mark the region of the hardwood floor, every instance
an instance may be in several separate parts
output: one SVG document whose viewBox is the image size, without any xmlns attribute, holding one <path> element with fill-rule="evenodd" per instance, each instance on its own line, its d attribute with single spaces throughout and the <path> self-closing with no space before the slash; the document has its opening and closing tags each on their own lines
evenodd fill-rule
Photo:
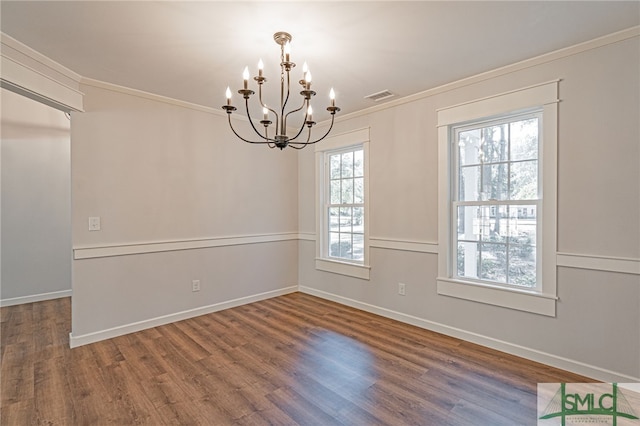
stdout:
<svg viewBox="0 0 640 426">
<path fill-rule="evenodd" d="M 1 308 L 1 425 L 124 425 L 134 424 L 225 425 L 337 425 L 536 425 L 536 383 L 541 382 L 583 382 L 587 378 L 300 293 L 295 293 L 72 349 L 67 345 L 70 328 L 70 299 L 63 299 Z"/>
</svg>

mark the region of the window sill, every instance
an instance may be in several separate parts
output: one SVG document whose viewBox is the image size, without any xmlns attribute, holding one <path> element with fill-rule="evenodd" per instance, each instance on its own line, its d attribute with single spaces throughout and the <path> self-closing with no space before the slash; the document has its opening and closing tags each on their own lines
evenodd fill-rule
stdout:
<svg viewBox="0 0 640 426">
<path fill-rule="evenodd" d="M 352 277 L 366 280 L 370 280 L 370 266 L 337 261 L 323 258 L 316 258 L 316 269 L 323 271 Z"/>
<path fill-rule="evenodd" d="M 557 297 L 547 294 L 530 291 L 494 286 L 496 287 L 478 284 L 471 282 L 439 277 L 437 280 L 437 294 L 442 295 L 518 310 L 552 317 L 556 317 L 556 305 Z"/>
</svg>

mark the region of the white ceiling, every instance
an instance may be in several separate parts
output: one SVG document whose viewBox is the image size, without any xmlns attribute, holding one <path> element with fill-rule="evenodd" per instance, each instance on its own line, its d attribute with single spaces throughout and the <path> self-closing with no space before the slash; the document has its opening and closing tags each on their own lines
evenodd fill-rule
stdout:
<svg viewBox="0 0 640 426">
<path fill-rule="evenodd" d="M 2 31 L 83 76 L 216 108 L 225 103 L 224 91 L 229 84 L 234 92 L 242 85 L 241 74 L 246 64 L 255 76 L 258 58 L 265 61 L 266 91 L 275 93 L 278 80 L 279 47 L 271 38 L 275 31 L 287 31 L 293 35 L 292 60 L 298 64 L 293 75 L 296 81 L 301 77 L 302 62 L 307 61 L 314 77 L 313 87 L 318 93 L 314 102 L 314 111 L 323 110 L 328 103 L 328 90 L 334 86 L 342 114 L 356 111 L 376 104 L 364 96 L 386 89 L 401 97 L 592 39 L 640 24 L 640 2 L 636 1 L 504 1 L 496 2 L 474 1 L 374 1 L 296 1 L 274 2 L 216 1 L 1 1 L 0 8 Z"/>
</svg>

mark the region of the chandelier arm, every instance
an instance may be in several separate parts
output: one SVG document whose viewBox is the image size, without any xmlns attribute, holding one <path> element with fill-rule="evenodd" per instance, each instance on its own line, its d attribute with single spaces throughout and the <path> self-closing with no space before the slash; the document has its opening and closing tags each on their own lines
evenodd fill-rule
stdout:
<svg viewBox="0 0 640 426">
<path fill-rule="evenodd" d="M 289 141 L 289 145 L 293 144 L 304 145 L 304 146 L 314 144 L 319 142 L 326 138 L 333 128 L 335 115 L 332 114 L 332 118 L 330 127 L 329 128 L 325 134 L 320 138 L 314 141 L 310 142 L 301 142 Z"/>
<path fill-rule="evenodd" d="M 303 102 L 301 106 L 297 109 L 291 111 L 286 114 L 286 118 L 287 117 L 291 114 L 295 113 L 302 110 L 305 106 L 305 104 L 309 101 L 305 99 L 303 99 Z M 305 117 L 305 122 L 306 120 L 306 115 Z"/>
<path fill-rule="evenodd" d="M 292 142 L 295 144 L 299 144 L 302 146 L 298 147 L 297 147 L 290 143 L 288 146 L 294 149 L 300 150 L 305 148 L 306 146 L 310 144 L 309 142 L 311 135 L 311 127 L 309 127 L 308 135 L 307 137 L 307 141 L 303 143 L 304 142 Z"/>
<path fill-rule="evenodd" d="M 269 140 L 268 135 L 268 126 L 265 126 L 265 137 L 267 141 Z M 272 149 L 276 147 L 276 145 L 269 142 L 267 142 L 268 147 Z"/>
<path fill-rule="evenodd" d="M 309 144 L 306 143 L 302 144 L 302 146 L 298 147 L 295 146 L 290 143 L 289 142 L 288 147 L 298 150 L 300 150 L 304 148 Z"/>
<path fill-rule="evenodd" d="M 307 113 L 305 113 L 305 115 L 302 126 L 296 135 L 291 138 L 291 140 L 294 140 L 299 137 L 303 130 L 307 120 Z M 303 104 L 299 109 L 293 110 L 286 114 L 286 116 L 287 118 L 290 114 L 295 113 L 303 109 L 304 107 L 304 101 Z M 285 117 L 285 121 L 286 123 L 286 119 Z"/>
<path fill-rule="evenodd" d="M 308 117 L 308 113 L 305 112 L 305 114 L 303 122 L 299 130 L 295 136 L 290 139 L 290 141 L 292 141 L 296 139 L 300 136 L 306 125 Z M 306 142 L 296 142 L 301 144 Z M 311 128 L 309 128 L 309 131 L 311 131 Z"/>
<path fill-rule="evenodd" d="M 282 133 L 285 134 L 286 132 L 286 126 L 287 118 L 288 114 L 285 115 L 285 109 L 289 99 L 290 95 L 290 72 L 286 70 L 287 80 L 287 92 L 286 97 L 283 104 L 282 105 L 282 112 L 283 118 Z"/>
<path fill-rule="evenodd" d="M 276 124 L 276 134 L 278 134 L 279 126 L 279 117 L 278 112 L 274 109 L 269 107 L 263 102 L 262 97 L 262 84 L 259 84 L 259 99 L 260 105 L 264 108 L 265 108 L 274 114 L 276 118 L 275 122 Z"/>
<path fill-rule="evenodd" d="M 232 124 L 230 114 L 228 117 L 229 125 L 234 134 L 240 139 L 245 142 L 253 144 L 269 144 L 272 142 L 270 141 L 251 141 L 239 135 L 235 129 L 234 128 Z"/>
<path fill-rule="evenodd" d="M 245 100 L 247 115 L 249 122 L 251 125 L 256 134 L 260 137 L 264 139 L 268 142 L 273 142 L 276 140 L 264 137 L 257 129 L 254 124 L 253 120 L 251 118 L 249 110 L 248 102 L 248 98 L 245 99 Z"/>
</svg>

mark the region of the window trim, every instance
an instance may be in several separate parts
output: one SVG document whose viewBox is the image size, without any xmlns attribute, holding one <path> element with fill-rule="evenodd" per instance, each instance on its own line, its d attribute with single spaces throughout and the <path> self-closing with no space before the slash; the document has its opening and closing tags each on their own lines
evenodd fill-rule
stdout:
<svg viewBox="0 0 640 426">
<path fill-rule="evenodd" d="M 370 280 L 369 252 L 370 254 L 369 231 L 370 216 L 369 211 L 369 142 L 370 128 L 365 128 L 336 135 L 326 139 L 315 147 L 316 165 L 316 249 L 315 269 L 366 280 Z M 360 262 L 349 262 L 345 260 L 328 257 L 325 250 L 327 246 L 328 232 L 328 219 L 326 215 L 327 178 L 326 174 L 325 159 L 327 153 L 362 146 L 364 162 L 364 260 Z"/>
<path fill-rule="evenodd" d="M 439 213 L 438 224 L 439 246 L 437 288 L 437 294 L 554 317 L 555 317 L 557 297 L 556 266 L 557 238 L 557 150 L 558 92 L 559 80 L 539 84 L 445 108 L 438 110 L 438 138 L 439 174 L 438 193 Z M 540 196 L 543 201 L 539 224 L 541 228 L 540 253 L 541 276 L 540 287 L 538 291 L 499 286 L 453 278 L 452 271 L 453 262 L 451 245 L 452 205 L 453 165 L 450 138 L 452 128 L 471 122 L 493 119 L 518 113 L 524 113 L 541 109 L 543 123 L 540 153 L 541 166 L 540 175 Z"/>
</svg>

